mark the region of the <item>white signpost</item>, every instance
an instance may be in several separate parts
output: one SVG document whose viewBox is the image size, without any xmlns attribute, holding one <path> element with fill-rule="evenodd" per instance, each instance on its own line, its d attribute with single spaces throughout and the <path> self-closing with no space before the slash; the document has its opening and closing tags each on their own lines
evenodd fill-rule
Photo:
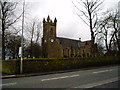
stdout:
<svg viewBox="0 0 120 90">
<path fill-rule="evenodd" d="M 22 47 L 19 47 L 19 57 L 21 57 Z"/>
</svg>

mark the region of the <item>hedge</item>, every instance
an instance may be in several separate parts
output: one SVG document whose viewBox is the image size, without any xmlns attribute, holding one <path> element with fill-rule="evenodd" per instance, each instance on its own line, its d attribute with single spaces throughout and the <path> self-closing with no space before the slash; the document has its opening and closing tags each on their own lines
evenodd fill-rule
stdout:
<svg viewBox="0 0 120 90">
<path fill-rule="evenodd" d="M 104 56 L 102 57 L 94 57 L 78 58 L 68 58 L 58 59 L 50 58 L 52 59 L 45 58 L 29 59 L 24 59 L 23 62 L 23 73 L 37 73 L 48 72 L 53 71 L 66 70 L 80 68 L 85 67 L 96 66 L 107 65 L 114 64 L 118 64 L 120 60 L 119 57 L 111 56 Z M 3 73 L 14 74 L 19 74 L 20 72 L 20 59 L 18 60 L 12 60 L 2 61 L 2 71 Z"/>
</svg>

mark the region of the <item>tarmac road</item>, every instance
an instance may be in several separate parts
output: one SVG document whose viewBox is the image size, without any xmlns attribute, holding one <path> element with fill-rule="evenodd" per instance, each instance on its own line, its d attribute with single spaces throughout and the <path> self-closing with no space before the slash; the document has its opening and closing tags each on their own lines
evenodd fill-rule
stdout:
<svg viewBox="0 0 120 90">
<path fill-rule="evenodd" d="M 72 88 L 91 88 L 96 87 L 101 88 L 100 86 L 109 84 L 110 82 L 110 84 L 114 82 L 113 88 L 118 88 L 118 83 L 114 83 L 115 82 L 118 82 L 118 77 L 119 79 L 118 73 L 118 69 L 119 71 L 120 66 L 115 65 L 117 66 L 113 66 L 101 67 L 87 70 L 83 70 L 71 72 L 62 73 L 54 74 L 45 75 L 37 76 L 26 77 L 16 78 L 12 78 L 2 79 L 2 84 L 0 86 L 2 86 L 3 90 L 5 88 L 69 88 L 67 89 Z M 109 85 L 106 88 L 108 87 L 109 89 Z"/>
</svg>

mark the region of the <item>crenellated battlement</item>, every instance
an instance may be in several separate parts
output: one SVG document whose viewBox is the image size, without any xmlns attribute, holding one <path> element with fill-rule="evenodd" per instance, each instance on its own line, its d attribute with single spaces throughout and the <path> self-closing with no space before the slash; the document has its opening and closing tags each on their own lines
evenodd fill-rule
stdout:
<svg viewBox="0 0 120 90">
<path fill-rule="evenodd" d="M 45 24 L 56 25 L 57 21 L 56 17 L 53 22 L 51 18 L 50 20 L 49 14 L 47 18 L 46 21 L 44 17 L 43 20 L 43 24 Z"/>
</svg>

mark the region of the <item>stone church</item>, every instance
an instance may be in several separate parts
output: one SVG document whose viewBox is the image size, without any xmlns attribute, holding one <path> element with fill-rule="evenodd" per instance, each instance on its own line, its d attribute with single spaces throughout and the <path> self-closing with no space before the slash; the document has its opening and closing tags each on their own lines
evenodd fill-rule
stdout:
<svg viewBox="0 0 120 90">
<path fill-rule="evenodd" d="M 62 58 L 66 57 L 64 58 L 71 57 L 88 57 L 92 55 L 92 42 L 91 40 L 82 42 L 81 40 L 75 40 L 67 38 L 57 37 L 56 32 L 57 19 L 55 17 L 54 21 L 51 20 L 49 16 L 48 16 L 46 21 L 44 17 L 43 22 L 43 32 L 42 45 L 43 57 L 46 58 Z"/>
</svg>

